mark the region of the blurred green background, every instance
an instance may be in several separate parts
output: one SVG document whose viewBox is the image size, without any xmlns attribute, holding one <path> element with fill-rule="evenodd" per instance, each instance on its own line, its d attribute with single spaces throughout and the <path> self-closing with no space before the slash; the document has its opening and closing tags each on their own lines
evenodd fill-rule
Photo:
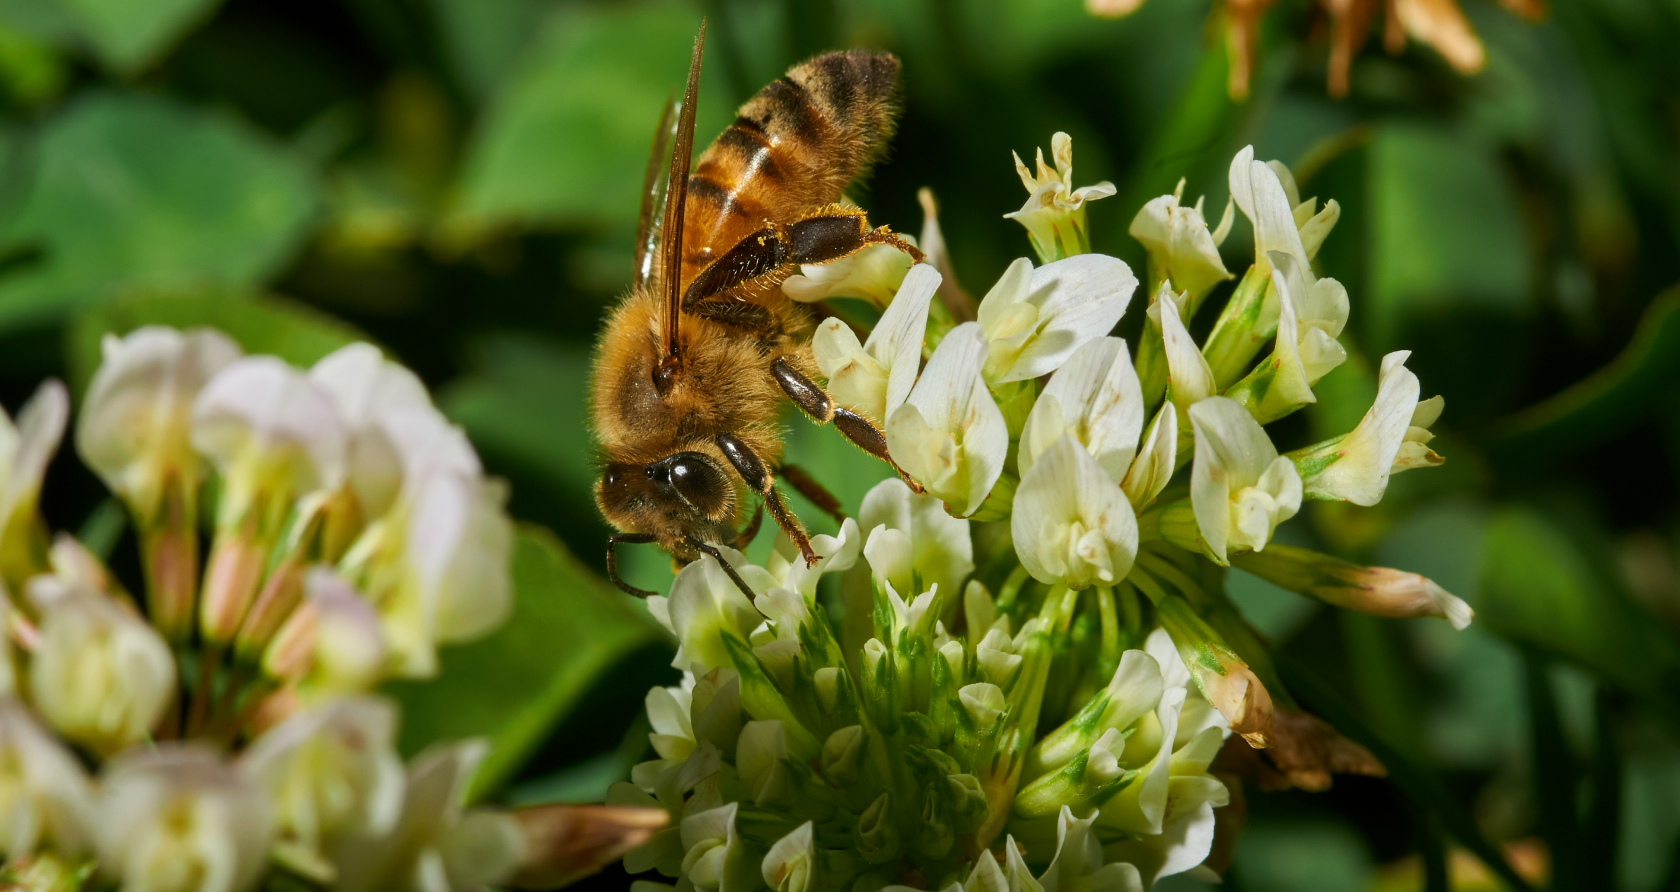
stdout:
<svg viewBox="0 0 1680 892">
<path fill-rule="evenodd" d="M 513 513 L 528 523 L 517 550 L 518 613 L 492 640 L 446 653 L 444 681 L 401 688 L 409 746 L 441 735 L 490 734 L 497 745 L 477 794 L 500 802 L 591 801 L 646 753 L 641 695 L 673 677 L 663 633 L 599 578 L 605 530 L 589 500 L 592 448 L 582 418 L 589 349 L 605 308 L 628 284 L 640 172 L 662 101 L 680 81 L 699 16 L 712 20 L 698 134 L 706 141 L 752 91 L 804 56 L 832 47 L 879 46 L 903 58 L 906 112 L 890 157 L 854 195 L 878 221 L 916 232 L 918 186 L 935 190 L 960 279 L 979 294 L 1028 243 L 1004 214 L 1025 199 L 1009 163 L 1064 129 L 1075 137 L 1076 184 L 1112 179 L 1120 195 L 1091 206 L 1094 247 L 1142 267 L 1142 251 L 1124 232 L 1133 212 L 1184 176 L 1217 219 L 1230 156 L 1245 144 L 1293 166 L 1305 195 L 1338 199 L 1344 213 L 1319 260 L 1352 294 L 1351 362 L 1324 380 L 1320 403 L 1273 431 L 1285 449 L 1348 430 L 1371 401 L 1375 358 L 1406 346 L 1427 393 L 1447 396 L 1436 447 L 1448 464 L 1398 478 L 1376 510 L 1317 503 L 1280 536 L 1360 560 L 1424 572 L 1474 604 L 1479 619 L 1463 634 L 1437 621 L 1386 621 L 1325 609 L 1233 571 L 1230 589 L 1274 649 L 1295 697 L 1383 758 L 1389 779 L 1340 778 L 1328 793 L 1246 791 L 1249 820 L 1225 886 L 1243 890 L 1446 889 L 1486 888 L 1492 873 L 1555 889 L 1680 890 L 1680 289 L 1680 4 L 1670 0 L 1559 0 L 1543 22 L 1526 23 L 1485 0 L 1465 0 L 1489 57 L 1484 72 L 1461 77 L 1425 46 L 1389 57 L 1373 44 L 1354 63 L 1349 97 L 1327 99 L 1324 18 L 1308 0 L 1284 0 L 1264 20 L 1250 98 L 1228 98 L 1220 7 L 1203 0 L 1152 0 L 1122 21 L 1091 19 L 1078 0 L 727 0 L 616 3 L 546 0 L 0 0 L 0 401 L 13 408 L 48 374 L 85 384 L 102 334 L 152 322 L 220 325 L 248 346 L 308 363 L 351 337 L 370 337 L 422 374 L 495 472 L 513 481 Z M 793 421 L 790 452 L 853 506 L 880 474 L 832 433 Z M 103 491 L 65 449 L 52 470 L 44 510 L 58 528 L 98 528 Z M 626 571 L 642 586 L 659 587 L 664 561 L 643 551 Z M 1224 247 L 1230 268 L 1247 266 L 1250 239 L 1242 221 Z M 628 880 L 613 867 L 589 886 L 622 889 Z M 121 541 L 112 559 L 132 565 L 133 543 Z"/>
</svg>

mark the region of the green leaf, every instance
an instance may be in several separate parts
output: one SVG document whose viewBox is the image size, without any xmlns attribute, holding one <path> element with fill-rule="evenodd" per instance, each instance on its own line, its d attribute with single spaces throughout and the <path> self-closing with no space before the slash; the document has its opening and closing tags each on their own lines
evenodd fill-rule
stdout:
<svg viewBox="0 0 1680 892">
<path fill-rule="evenodd" d="M 155 60 L 194 24 L 208 17 L 219 0 L 48 0 L 60 5 L 77 20 L 82 34 L 93 46 L 107 67 L 124 74 L 135 73 Z"/>
<path fill-rule="evenodd" d="M 1447 130 L 1414 125 L 1384 124 L 1373 135 L 1368 154 L 1369 208 L 1369 313 L 1362 322 L 1374 345 L 1388 350 L 1400 324 L 1422 314 L 1473 311 L 1514 317 L 1525 309 L 1529 264 L 1518 202 L 1489 148 Z"/>
<path fill-rule="evenodd" d="M 488 738 L 492 750 L 474 778 L 472 797 L 479 798 L 506 782 L 587 690 L 628 654 L 663 637 L 642 606 L 614 590 L 581 564 L 547 530 L 523 524 L 517 533 L 513 558 L 514 606 L 509 621 L 486 639 L 440 652 L 440 675 L 432 681 L 395 683 L 387 689 L 404 707 L 400 747 L 410 754 L 435 741 L 480 736 Z"/>
<path fill-rule="evenodd" d="M 66 353 L 74 392 L 80 393 L 101 361 L 100 341 L 107 334 L 122 335 L 145 325 L 162 325 L 180 328 L 206 325 L 228 334 L 250 354 L 273 354 L 303 368 L 346 344 L 369 338 L 349 325 L 306 306 L 278 297 L 261 297 L 215 292 L 191 294 L 146 296 L 122 300 L 77 314 L 66 334 Z"/>
<path fill-rule="evenodd" d="M 563 7 L 549 21 L 516 71 L 511 74 L 494 100 L 468 151 L 454 225 L 467 233 L 499 226 L 583 224 L 631 231 L 640 202 L 639 190 L 653 133 L 666 100 L 681 87 L 700 18 L 688 3 L 665 2 L 641 4 L 580 4 Z M 720 77 L 703 77 L 696 131 L 697 150 L 723 128 L 734 112 Z"/>
<path fill-rule="evenodd" d="M 1656 398 L 1671 393 L 1680 371 L 1680 286 L 1663 291 L 1645 310 L 1631 343 L 1605 367 L 1546 400 L 1502 420 L 1495 429 L 1493 450 L 1502 458 L 1536 461 L 1567 455 L 1625 433 L 1665 407 L 1664 400 Z"/>
<path fill-rule="evenodd" d="M 1515 892 L 1533 892 L 1532 887 L 1521 878 L 1482 834 L 1473 817 L 1460 805 L 1440 777 L 1411 751 L 1395 746 L 1363 722 L 1356 711 L 1313 670 L 1303 667 L 1296 657 L 1280 652 L 1277 656 L 1279 671 L 1288 687 L 1295 692 L 1309 711 L 1321 717 L 1350 739 L 1366 747 L 1387 768 L 1390 780 L 1438 819 L 1443 829 L 1485 864 Z"/>
<path fill-rule="evenodd" d="M 1680 698 L 1674 693 L 1680 680 L 1680 645 L 1639 605 L 1608 580 L 1580 545 L 1536 513 L 1513 507 L 1495 515 L 1487 527 L 1482 556 L 1482 572 L 1476 621 L 1507 637 L 1583 666 L 1607 681 L 1648 701 L 1672 717 L 1680 708 Z"/>
<path fill-rule="evenodd" d="M 541 0 L 431 0 L 431 6 L 454 71 L 470 93 L 480 99 L 489 97 L 516 62 L 540 27 L 546 6 Z"/>
<path fill-rule="evenodd" d="M 33 152 L 34 167 L 19 208 L 0 225 L 0 246 L 41 248 L 43 262 L 0 280 L 0 330 L 53 319 L 66 310 L 127 294 L 252 286 L 273 273 L 294 251 L 315 215 L 318 189 L 310 171 L 300 161 L 229 115 L 187 108 L 164 99 L 136 94 L 101 92 L 83 97 L 46 124 Z"/>
</svg>

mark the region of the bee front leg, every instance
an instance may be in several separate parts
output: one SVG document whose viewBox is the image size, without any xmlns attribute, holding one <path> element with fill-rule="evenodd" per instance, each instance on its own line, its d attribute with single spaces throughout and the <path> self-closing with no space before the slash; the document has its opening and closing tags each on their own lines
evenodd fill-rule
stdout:
<svg viewBox="0 0 1680 892">
<path fill-rule="evenodd" d="M 920 494 L 925 491 L 922 486 L 908 476 L 890 455 L 884 436 L 868 419 L 836 404 L 821 388 L 795 368 L 788 356 L 781 356 L 772 362 L 771 370 L 778 383 L 791 399 L 806 415 L 819 424 L 831 423 L 852 442 L 870 454 L 888 463 L 914 493 Z"/>
<path fill-rule="evenodd" d="M 654 537 L 648 534 L 637 534 L 615 533 L 609 535 L 606 556 L 606 568 L 610 581 L 622 591 L 635 597 L 644 599 L 658 593 L 630 586 L 619 574 L 615 547 L 619 544 L 647 544 L 654 541 Z"/>
<path fill-rule="evenodd" d="M 799 550 L 808 566 L 813 566 L 820 559 L 811 546 L 807 535 L 795 517 L 788 511 L 774 485 L 774 479 L 765 462 L 743 442 L 732 433 L 718 434 L 714 441 L 750 488 L 761 495 L 773 519 Z"/>
</svg>

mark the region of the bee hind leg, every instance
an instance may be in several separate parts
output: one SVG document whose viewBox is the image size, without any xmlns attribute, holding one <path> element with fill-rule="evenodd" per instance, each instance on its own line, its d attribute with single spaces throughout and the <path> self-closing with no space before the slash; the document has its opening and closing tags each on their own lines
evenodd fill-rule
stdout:
<svg viewBox="0 0 1680 892">
<path fill-rule="evenodd" d="M 765 462 L 737 437 L 729 433 L 721 433 L 715 438 L 715 442 L 748 486 L 763 497 L 765 506 L 778 525 L 799 550 L 808 566 L 814 566 L 819 559 L 810 544 L 808 536 L 795 516 L 787 509 L 774 485 L 774 478 Z"/>
<path fill-rule="evenodd" d="M 788 357 L 782 356 L 772 362 L 771 370 L 778 383 L 791 399 L 809 418 L 820 424 L 832 423 L 848 439 L 866 452 L 888 463 L 914 493 L 921 494 L 925 490 L 898 466 L 891 456 L 883 433 L 866 418 L 838 405 L 817 385 L 794 367 Z"/>
<path fill-rule="evenodd" d="M 617 544 L 647 544 L 654 541 L 654 537 L 646 534 L 613 533 L 608 538 L 606 556 L 606 567 L 609 580 L 622 591 L 632 596 L 645 599 L 658 593 L 632 586 L 622 579 L 618 570 L 616 548 Z"/>
</svg>

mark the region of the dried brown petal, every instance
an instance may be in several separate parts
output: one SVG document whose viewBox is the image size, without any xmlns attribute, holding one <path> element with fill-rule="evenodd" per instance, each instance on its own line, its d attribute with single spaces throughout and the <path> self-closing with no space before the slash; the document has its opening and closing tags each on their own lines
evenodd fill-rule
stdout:
<svg viewBox="0 0 1680 892">
<path fill-rule="evenodd" d="M 555 889 L 592 874 L 623 856 L 625 852 L 645 843 L 669 821 L 669 815 L 664 809 L 597 805 L 548 805 L 519 809 L 512 813 L 525 832 L 526 848 L 523 863 L 508 885 L 523 889 Z"/>
</svg>

